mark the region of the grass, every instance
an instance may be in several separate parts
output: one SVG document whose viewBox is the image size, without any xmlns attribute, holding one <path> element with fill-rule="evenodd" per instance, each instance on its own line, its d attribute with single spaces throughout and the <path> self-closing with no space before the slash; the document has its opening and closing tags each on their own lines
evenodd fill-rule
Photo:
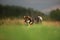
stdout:
<svg viewBox="0 0 60 40">
<path fill-rule="evenodd" d="M 27 26 L 22 24 L 2 24 L 4 25 L 0 25 L 0 40 L 60 40 L 60 26 L 49 25 L 49 26 L 41 24 L 34 24 L 30 27 L 31 26 Z"/>
</svg>

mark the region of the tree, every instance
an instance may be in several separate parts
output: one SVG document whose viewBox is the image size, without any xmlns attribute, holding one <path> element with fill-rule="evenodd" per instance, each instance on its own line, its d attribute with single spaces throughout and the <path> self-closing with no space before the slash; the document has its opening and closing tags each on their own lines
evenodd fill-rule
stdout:
<svg viewBox="0 0 60 40">
<path fill-rule="evenodd" d="M 37 10 L 35 10 L 32 8 L 27 8 L 20 6 L 14 6 L 4 5 L 6 6 L 0 5 L 0 18 L 10 18 L 14 17 L 17 18 L 22 17 L 26 15 L 28 16 L 28 15 L 32 17 L 39 16 L 37 15 L 43 16 L 45 15 L 41 12 Z"/>
<path fill-rule="evenodd" d="M 60 21 L 60 9 L 57 8 L 56 10 L 52 10 L 50 13 L 50 17 L 53 21 L 54 20 Z"/>
</svg>

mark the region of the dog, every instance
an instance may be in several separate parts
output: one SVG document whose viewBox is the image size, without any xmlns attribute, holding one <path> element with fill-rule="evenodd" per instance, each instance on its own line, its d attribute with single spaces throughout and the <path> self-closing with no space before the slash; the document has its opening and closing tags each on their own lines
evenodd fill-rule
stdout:
<svg viewBox="0 0 60 40">
<path fill-rule="evenodd" d="M 29 16 L 24 16 L 24 20 L 25 24 L 32 25 L 34 22 L 33 18 Z"/>
</svg>

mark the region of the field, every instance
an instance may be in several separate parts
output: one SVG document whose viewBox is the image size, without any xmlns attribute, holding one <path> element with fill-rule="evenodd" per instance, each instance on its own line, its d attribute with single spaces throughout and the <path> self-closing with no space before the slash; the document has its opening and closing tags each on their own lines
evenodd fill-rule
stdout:
<svg viewBox="0 0 60 40">
<path fill-rule="evenodd" d="M 41 24 L 34 24 L 30 26 L 28 26 L 23 24 L 17 23 L 19 24 L 4 24 L 0 25 L 0 40 L 60 40 L 60 24 L 57 22 L 44 22 Z"/>
</svg>

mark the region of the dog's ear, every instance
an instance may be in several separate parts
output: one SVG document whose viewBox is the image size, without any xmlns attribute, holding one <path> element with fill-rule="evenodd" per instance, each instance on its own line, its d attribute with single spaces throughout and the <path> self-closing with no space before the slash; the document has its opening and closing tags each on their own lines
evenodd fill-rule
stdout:
<svg viewBox="0 0 60 40">
<path fill-rule="evenodd" d="M 31 18 L 29 15 L 28 18 Z"/>
</svg>

